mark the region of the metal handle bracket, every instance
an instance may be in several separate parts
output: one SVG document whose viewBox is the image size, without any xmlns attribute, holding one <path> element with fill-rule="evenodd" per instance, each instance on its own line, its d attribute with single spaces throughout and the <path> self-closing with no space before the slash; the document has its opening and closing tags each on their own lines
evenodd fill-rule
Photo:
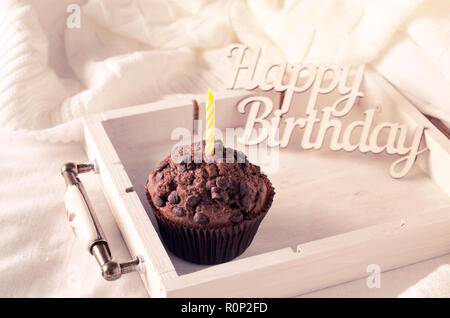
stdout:
<svg viewBox="0 0 450 318">
<path fill-rule="evenodd" d="M 128 262 L 120 263 L 113 261 L 107 240 L 98 220 L 82 183 L 78 177 L 78 174 L 95 171 L 95 165 L 91 163 L 82 164 L 66 163 L 61 167 L 61 172 L 66 184 L 66 205 L 68 217 L 76 237 L 84 241 L 87 246 L 89 251 L 96 259 L 101 269 L 103 277 L 109 281 L 117 280 L 121 275 L 135 271 L 139 271 L 141 262 L 139 257 Z"/>
</svg>

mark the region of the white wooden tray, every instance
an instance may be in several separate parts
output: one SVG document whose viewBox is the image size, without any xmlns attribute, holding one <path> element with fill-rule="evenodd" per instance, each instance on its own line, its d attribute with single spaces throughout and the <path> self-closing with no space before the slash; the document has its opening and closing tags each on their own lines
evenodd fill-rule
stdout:
<svg viewBox="0 0 450 318">
<path fill-rule="evenodd" d="M 144 185 L 149 173 L 169 152 L 175 142 L 169 139 L 174 127 L 192 127 L 192 106 L 190 98 L 178 104 L 163 102 L 107 112 L 85 120 L 86 149 L 89 159 L 97 164 L 99 177 L 111 206 L 114 216 L 132 256 L 140 256 L 143 261 L 142 278 L 150 295 L 160 297 L 271 297 L 293 296 L 340 283 L 368 276 L 367 265 L 376 264 L 384 271 L 450 252 L 450 142 L 403 97 L 376 73 L 367 70 L 363 83 L 364 97 L 351 113 L 349 120 L 354 120 L 367 108 L 378 107 L 377 119 L 407 123 L 413 128 L 419 124 L 427 124 L 424 141 L 430 150 L 421 155 L 413 168 L 404 179 L 391 179 L 388 169 L 397 156 L 365 154 L 357 152 L 331 151 L 324 147 L 320 150 L 303 150 L 292 140 L 290 146 L 280 151 L 280 170 L 269 176 L 277 192 L 272 208 L 262 223 L 254 241 L 245 253 L 231 262 L 213 266 L 196 265 L 181 260 L 166 250 L 159 237 L 157 224 L 146 201 Z M 235 106 L 240 99 L 253 93 L 229 91 L 221 95 L 216 93 L 216 127 L 243 127 L 246 117 L 235 110 Z M 294 98 L 293 113 L 303 114 L 306 96 L 300 94 Z M 275 93 L 264 93 L 278 103 L 279 96 Z M 300 129 L 292 138 L 298 138 L 303 133 Z M 326 98 L 318 102 L 326 104 Z"/>
</svg>

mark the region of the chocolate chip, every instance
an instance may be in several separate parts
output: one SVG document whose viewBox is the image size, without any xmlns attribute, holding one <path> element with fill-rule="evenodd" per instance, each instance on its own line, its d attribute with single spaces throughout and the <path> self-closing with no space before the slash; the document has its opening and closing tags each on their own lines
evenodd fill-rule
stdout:
<svg viewBox="0 0 450 318">
<path fill-rule="evenodd" d="M 172 191 L 169 195 L 168 197 L 168 201 L 172 204 L 176 204 L 179 203 L 180 198 L 179 197 L 178 193 L 176 191 Z"/>
<path fill-rule="evenodd" d="M 163 161 L 165 162 L 160 163 L 156 170 L 159 171 L 161 171 L 169 165 L 169 163 L 167 161 Z"/>
<path fill-rule="evenodd" d="M 222 198 L 222 197 L 220 188 L 216 187 L 212 187 L 211 190 L 211 198 L 217 200 L 223 199 Z"/>
<path fill-rule="evenodd" d="M 163 174 L 162 172 L 157 172 L 155 178 L 157 182 L 161 181 L 162 180 L 164 175 Z"/>
<path fill-rule="evenodd" d="M 159 207 L 163 207 L 165 204 L 164 200 L 159 196 L 155 196 L 153 199 L 153 202 L 155 206 Z"/>
<path fill-rule="evenodd" d="M 215 180 L 208 180 L 205 185 L 205 187 L 207 190 L 211 190 L 211 188 L 216 186 L 216 184 Z"/>
<path fill-rule="evenodd" d="M 205 225 L 209 223 L 209 217 L 202 213 L 196 213 L 194 216 L 193 220 L 197 223 L 203 225 Z"/>
<path fill-rule="evenodd" d="M 196 167 L 195 163 L 188 163 L 187 165 L 187 169 L 190 170 L 194 170 Z"/>
<path fill-rule="evenodd" d="M 220 193 L 221 189 L 216 186 L 212 186 L 214 187 L 211 187 L 211 192 L 214 193 L 212 192 L 216 193 Z"/>
<path fill-rule="evenodd" d="M 179 217 L 182 217 L 186 215 L 186 212 L 184 208 L 183 207 L 179 207 L 177 206 L 172 209 L 173 214 Z"/>
<path fill-rule="evenodd" d="M 194 206 L 199 202 L 200 198 L 198 195 L 193 194 L 193 195 L 188 196 L 186 200 L 186 204 L 190 206 Z"/>
<path fill-rule="evenodd" d="M 242 214 L 240 212 L 239 214 L 231 216 L 230 219 L 231 222 L 234 223 L 240 223 L 243 219 L 244 218 Z"/>
<path fill-rule="evenodd" d="M 216 183 L 219 188 L 223 189 L 227 189 L 231 184 L 230 180 L 226 177 L 219 177 L 216 179 Z"/>
</svg>

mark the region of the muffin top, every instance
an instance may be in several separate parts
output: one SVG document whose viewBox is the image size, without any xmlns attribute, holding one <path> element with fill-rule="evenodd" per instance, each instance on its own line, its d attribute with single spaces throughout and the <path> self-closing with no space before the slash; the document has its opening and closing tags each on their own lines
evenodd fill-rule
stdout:
<svg viewBox="0 0 450 318">
<path fill-rule="evenodd" d="M 230 148 L 225 148 L 220 142 L 216 143 L 215 155 L 202 158 L 204 147 L 204 142 L 175 148 L 169 156 L 162 161 L 154 171 L 150 173 L 146 186 L 152 205 L 166 218 L 176 223 L 192 227 L 209 228 L 216 228 L 239 223 L 246 219 L 250 219 L 257 215 L 264 209 L 268 192 L 268 179 L 260 170 L 258 166 L 251 164 L 243 153 Z"/>
</svg>

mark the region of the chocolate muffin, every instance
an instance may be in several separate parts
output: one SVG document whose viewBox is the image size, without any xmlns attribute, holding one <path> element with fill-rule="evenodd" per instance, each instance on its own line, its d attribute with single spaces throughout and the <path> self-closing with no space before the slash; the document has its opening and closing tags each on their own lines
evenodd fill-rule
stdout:
<svg viewBox="0 0 450 318">
<path fill-rule="evenodd" d="M 262 173 L 257 165 L 251 164 L 243 153 L 229 148 L 224 148 L 221 142 L 216 142 L 215 155 L 203 158 L 204 142 L 177 148 L 150 173 L 146 186 L 148 199 L 158 223 L 161 235 L 168 249 L 178 256 L 191 262 L 203 264 L 215 264 L 227 261 L 241 254 L 250 244 L 261 222 L 271 205 L 274 194 L 274 190 L 268 178 Z"/>
</svg>

